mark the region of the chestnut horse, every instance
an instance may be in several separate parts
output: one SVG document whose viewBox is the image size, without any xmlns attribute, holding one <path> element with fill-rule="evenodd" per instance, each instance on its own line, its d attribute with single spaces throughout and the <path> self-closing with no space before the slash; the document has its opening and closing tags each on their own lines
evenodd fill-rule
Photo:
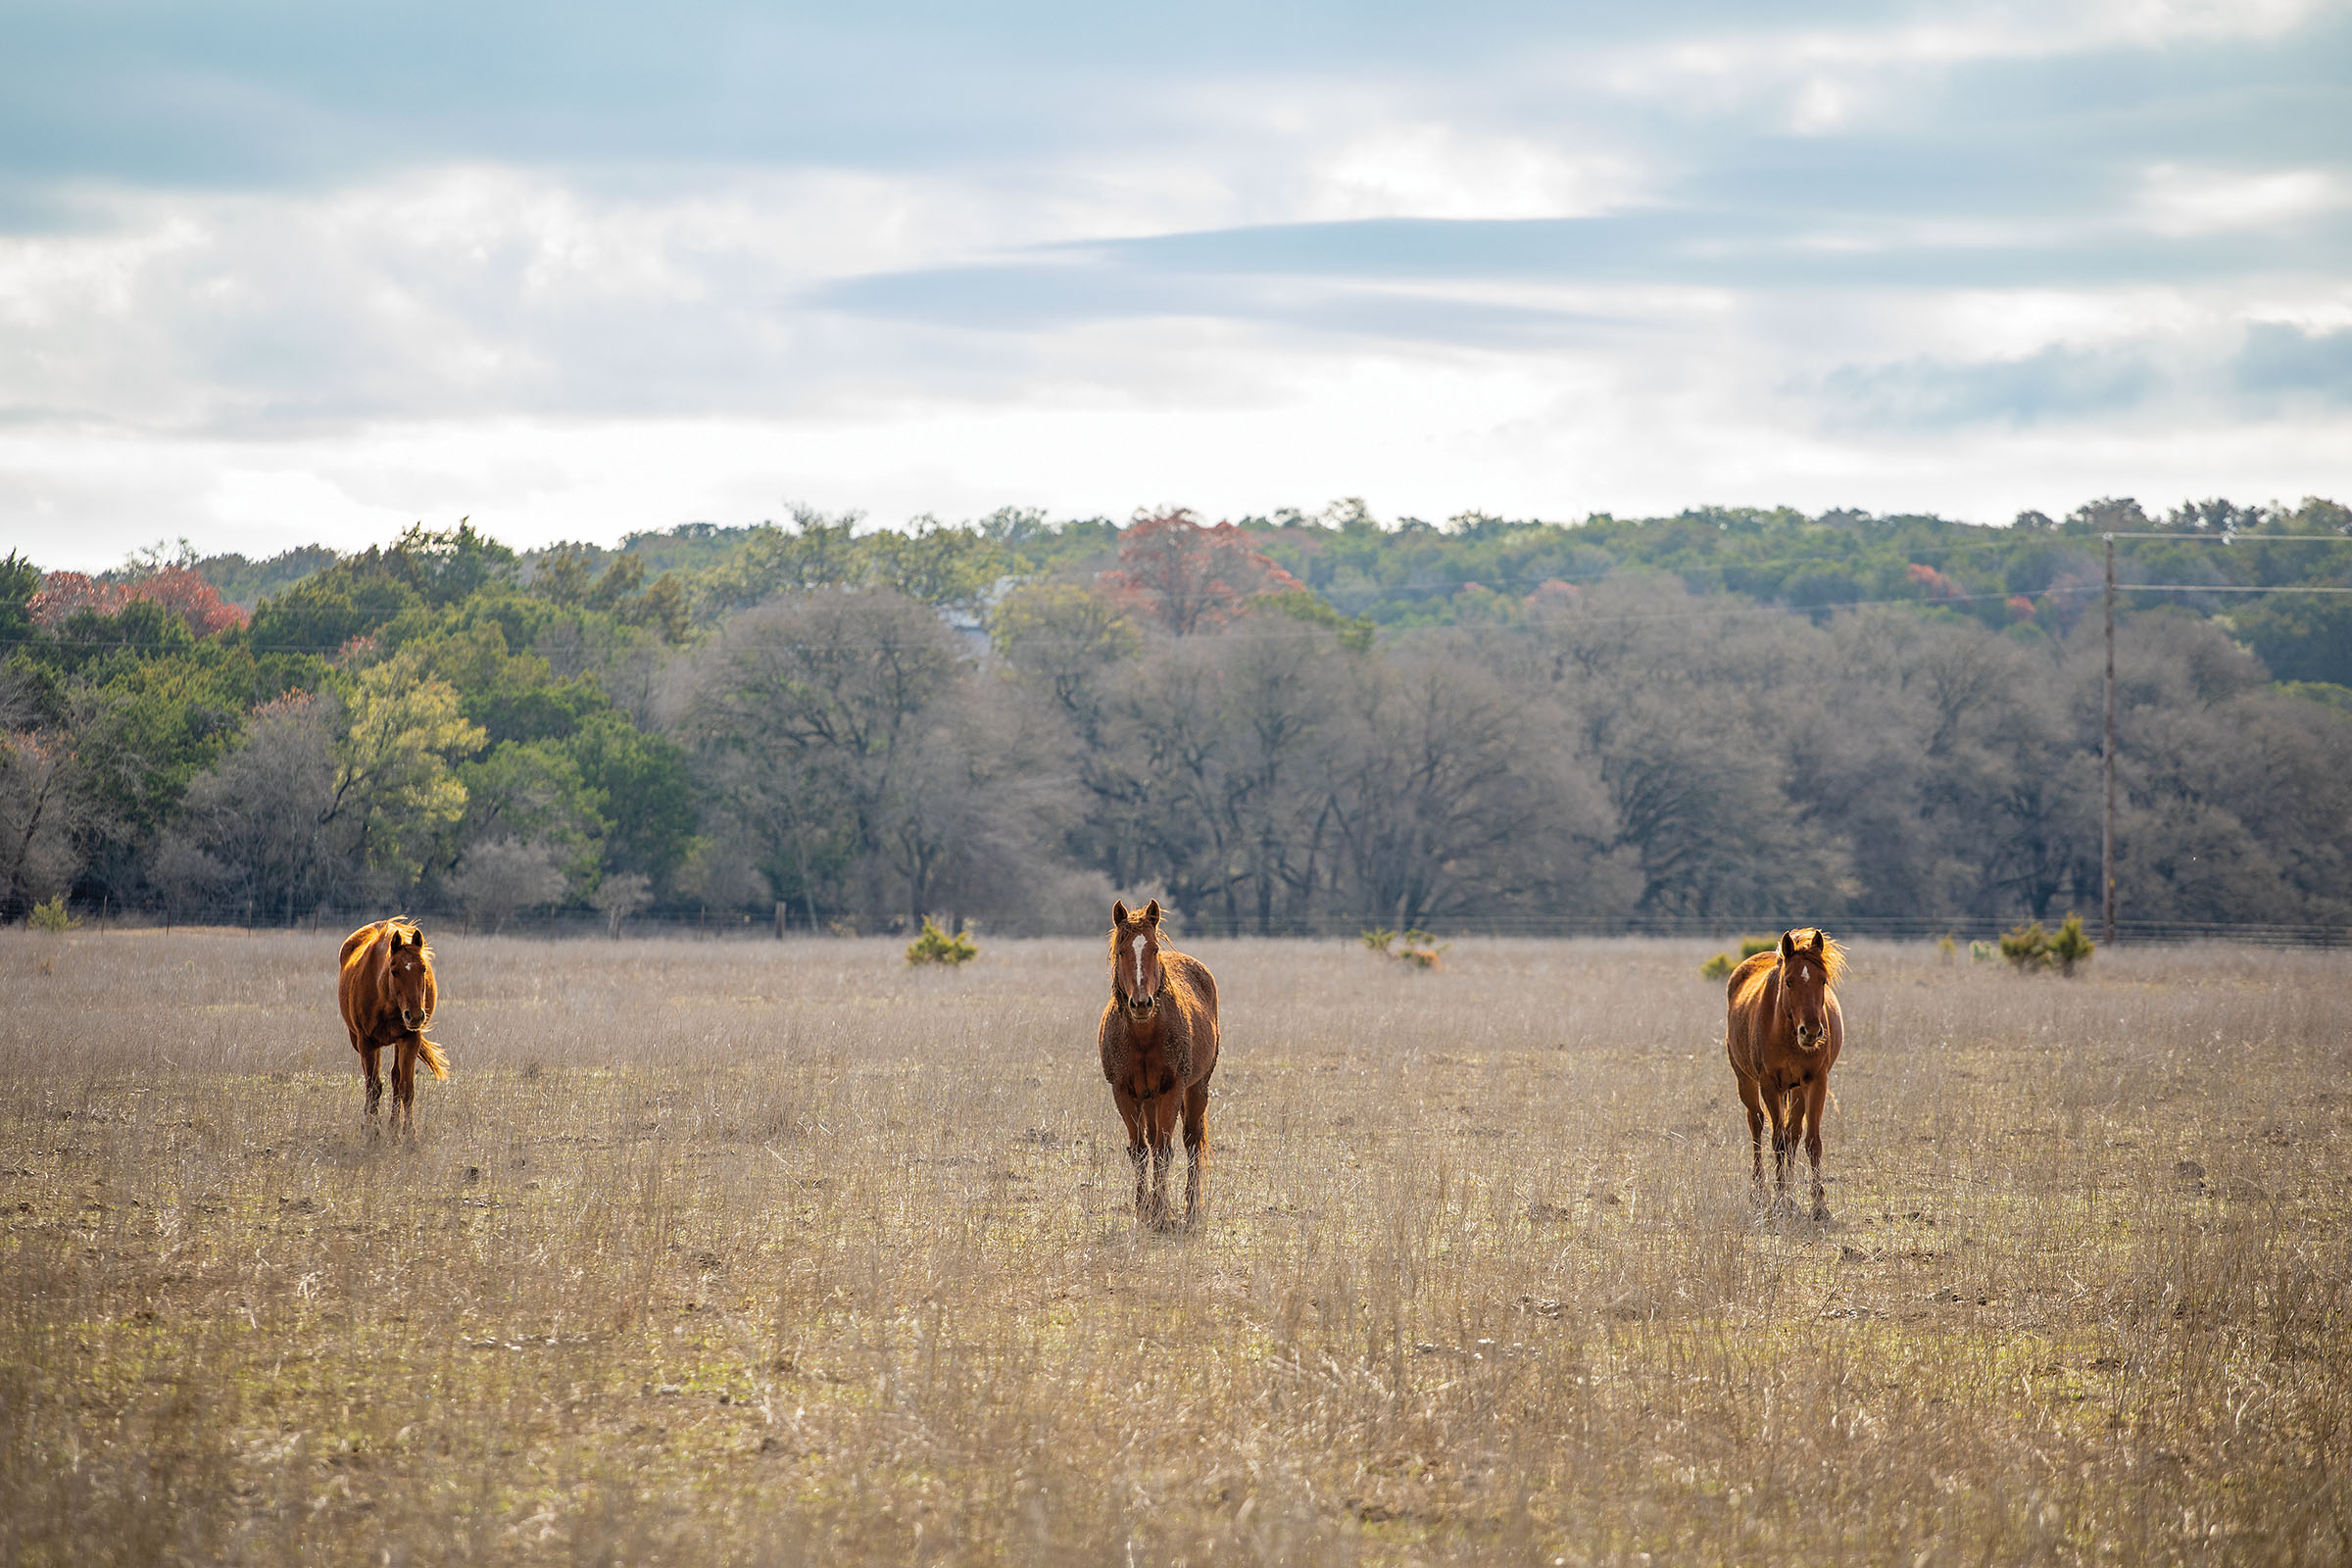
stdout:
<svg viewBox="0 0 2352 1568">
<path fill-rule="evenodd" d="M 1821 1123 L 1831 1072 L 1842 1048 L 1842 1014 L 1832 988 L 1844 974 L 1845 951 L 1819 928 L 1797 928 L 1783 933 L 1777 949 L 1745 958 L 1729 976 L 1726 1049 L 1750 1124 L 1754 1183 L 1762 1192 L 1761 1134 L 1768 1111 L 1772 1125 L 1778 1197 L 1786 1199 L 1788 1166 L 1801 1134 L 1811 1166 L 1813 1217 L 1828 1218 L 1823 1180 Z"/>
<path fill-rule="evenodd" d="M 341 947 L 338 1001 L 354 1048 L 361 1057 L 367 1081 L 366 1113 L 375 1116 L 383 1090 L 376 1054 L 387 1046 L 393 1048 L 394 1128 L 414 1131 L 415 1068 L 419 1055 L 437 1079 L 448 1079 L 448 1061 L 438 1045 L 423 1038 L 437 1004 L 437 988 L 432 967 L 433 954 L 416 925 L 402 916 L 366 925 L 348 936 Z"/>
<path fill-rule="evenodd" d="M 1205 1120 L 1209 1083 L 1218 1059 L 1219 1034 L 1216 985 L 1206 966 L 1163 944 L 1159 932 L 1160 906 L 1154 899 L 1139 913 L 1131 913 L 1122 902 L 1114 902 L 1109 950 L 1112 994 L 1098 1026 L 1101 1063 L 1128 1136 L 1130 1157 L 1136 1171 L 1137 1220 L 1163 1227 L 1168 1223 L 1166 1188 L 1173 1130 L 1181 1110 L 1188 1162 L 1186 1223 L 1198 1218 L 1205 1153 Z"/>
</svg>

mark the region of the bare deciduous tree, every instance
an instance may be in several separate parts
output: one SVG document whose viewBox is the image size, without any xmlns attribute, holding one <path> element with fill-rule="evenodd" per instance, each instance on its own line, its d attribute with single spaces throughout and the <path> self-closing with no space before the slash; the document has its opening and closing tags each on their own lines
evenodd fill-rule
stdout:
<svg viewBox="0 0 2352 1568">
<path fill-rule="evenodd" d="M 240 744 L 191 783 L 159 851 L 153 874 L 174 908 L 217 907 L 239 916 L 290 923 L 353 891 L 357 875 L 348 833 L 332 822 L 340 710 L 332 696 L 297 692 L 257 710 Z"/>
<path fill-rule="evenodd" d="M 616 940 L 625 921 L 647 906 L 652 900 L 651 878 L 642 873 L 624 872 L 606 876 L 590 898 L 589 903 L 607 916 L 609 935 Z"/>
<path fill-rule="evenodd" d="M 569 886 L 558 864 L 558 854 L 545 844 L 527 844 L 508 836 L 472 845 L 449 885 L 470 920 L 496 934 L 514 914 L 546 907 L 564 899 Z"/>
</svg>

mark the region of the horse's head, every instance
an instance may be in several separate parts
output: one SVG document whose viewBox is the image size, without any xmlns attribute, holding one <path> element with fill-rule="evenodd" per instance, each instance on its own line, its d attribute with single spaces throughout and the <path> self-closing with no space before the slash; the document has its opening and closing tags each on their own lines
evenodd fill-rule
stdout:
<svg viewBox="0 0 2352 1568">
<path fill-rule="evenodd" d="M 1793 1025 L 1798 1049 L 1808 1052 L 1820 1050 L 1828 1039 L 1828 998 L 1831 985 L 1842 974 L 1844 959 L 1843 949 L 1819 928 L 1798 928 L 1785 932 L 1779 944 L 1779 972 L 1782 1005 Z"/>
<path fill-rule="evenodd" d="M 403 1029 L 418 1033 L 429 1025 L 431 1016 L 430 954 L 420 929 L 409 924 L 394 924 L 388 932 L 389 948 L 384 986 L 386 1001 L 398 1010 Z"/>
<path fill-rule="evenodd" d="M 1152 1015 L 1165 993 L 1165 977 L 1159 955 L 1160 907 L 1155 898 L 1141 912 L 1131 912 L 1123 903 L 1114 901 L 1110 952 L 1112 997 L 1128 1017 L 1139 1022 Z"/>
</svg>

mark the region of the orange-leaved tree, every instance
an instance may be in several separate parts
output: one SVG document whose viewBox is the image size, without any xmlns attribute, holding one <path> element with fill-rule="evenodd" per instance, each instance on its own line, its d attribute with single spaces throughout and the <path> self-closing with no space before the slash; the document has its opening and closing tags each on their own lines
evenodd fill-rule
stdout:
<svg viewBox="0 0 2352 1568">
<path fill-rule="evenodd" d="M 1121 540 L 1118 567 L 1102 573 L 1104 586 L 1180 636 L 1211 629 L 1238 614 L 1253 597 L 1305 591 L 1305 584 L 1251 545 L 1247 535 L 1229 521 L 1202 526 L 1189 509 L 1177 508 L 1155 513 L 1140 511 Z"/>
<path fill-rule="evenodd" d="M 150 601 L 179 617 L 196 637 L 207 638 L 248 621 L 246 611 L 223 600 L 216 587 L 204 576 L 183 564 L 165 565 L 128 581 L 115 581 L 71 571 L 48 572 L 27 607 L 31 620 L 43 627 L 56 627 L 82 610 L 109 616 L 118 614 L 132 602 Z"/>
</svg>

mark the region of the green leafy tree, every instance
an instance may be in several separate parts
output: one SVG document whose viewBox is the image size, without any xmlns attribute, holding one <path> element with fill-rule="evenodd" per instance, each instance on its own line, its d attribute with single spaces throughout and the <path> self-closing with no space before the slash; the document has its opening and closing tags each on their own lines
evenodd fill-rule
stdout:
<svg viewBox="0 0 2352 1568">
<path fill-rule="evenodd" d="M 591 716 L 608 711 L 612 704 L 600 685 L 585 675 L 559 677 L 546 658 L 534 652 L 510 653 L 508 627 L 501 619 L 485 616 L 440 635 L 417 635 L 415 641 L 431 670 L 459 691 L 466 718 L 480 725 L 492 744 L 566 738 Z"/>
<path fill-rule="evenodd" d="M 390 562 L 382 551 L 372 547 L 363 555 L 344 558 L 326 569 L 261 603 L 255 612 L 248 632 L 256 651 L 289 650 L 329 655 L 353 641 L 377 631 L 403 612 L 426 603 L 407 572 Z"/>
<path fill-rule="evenodd" d="M 609 872 L 645 874 L 660 883 L 681 863 L 690 849 L 698 819 L 698 805 L 688 753 L 668 737 L 642 732 L 620 715 L 607 711 L 587 719 L 564 744 L 603 821 L 603 864 Z"/>
<path fill-rule="evenodd" d="M 1010 564 L 1010 556 L 995 539 L 970 529 L 945 526 L 928 515 L 916 518 L 908 531 L 880 530 L 866 541 L 872 577 L 910 598 L 936 607 L 977 611 Z"/>
<path fill-rule="evenodd" d="M 2250 646 L 2276 680 L 2312 681 L 2352 687 L 2352 595 L 2281 595 L 2263 596 L 2255 603 L 2233 611 L 2229 619 L 2233 632 Z"/>
<path fill-rule="evenodd" d="M 551 849 L 574 886 L 592 886 L 603 858 L 604 837 L 611 825 L 603 814 L 601 795 L 587 783 L 565 740 L 544 740 L 500 742 L 484 756 L 456 763 L 455 772 L 466 791 L 465 813 L 451 837 L 459 846 L 470 846 L 502 838 Z"/>
<path fill-rule="evenodd" d="M 41 587 L 43 574 L 31 561 L 13 551 L 4 559 L 0 559 L 0 646 L 13 646 L 24 639 L 32 628 L 28 606 Z"/>
<path fill-rule="evenodd" d="M 426 604 L 438 608 L 461 602 L 494 583 L 512 580 L 517 560 L 510 548 L 470 527 L 469 519 L 462 519 L 454 529 L 428 530 L 421 522 L 411 525 L 387 555 L 387 564 Z"/>
<path fill-rule="evenodd" d="M 445 680 L 423 674 L 424 661 L 414 648 L 362 671 L 348 700 L 349 723 L 336 749 L 336 775 L 327 819 L 344 821 L 352 832 L 356 859 L 406 884 L 422 870 L 439 834 L 462 818 L 466 803 L 466 789 L 451 768 L 452 760 L 481 747 L 487 734 L 464 716 L 461 695 Z"/>
<path fill-rule="evenodd" d="M 795 507 L 791 530 L 765 522 L 751 530 L 740 549 L 726 561 L 701 573 L 695 583 L 703 609 L 713 615 L 756 606 L 777 594 L 855 584 L 865 579 L 868 554 L 853 530 L 862 514 L 852 511 L 832 518 L 810 508 Z"/>
</svg>

